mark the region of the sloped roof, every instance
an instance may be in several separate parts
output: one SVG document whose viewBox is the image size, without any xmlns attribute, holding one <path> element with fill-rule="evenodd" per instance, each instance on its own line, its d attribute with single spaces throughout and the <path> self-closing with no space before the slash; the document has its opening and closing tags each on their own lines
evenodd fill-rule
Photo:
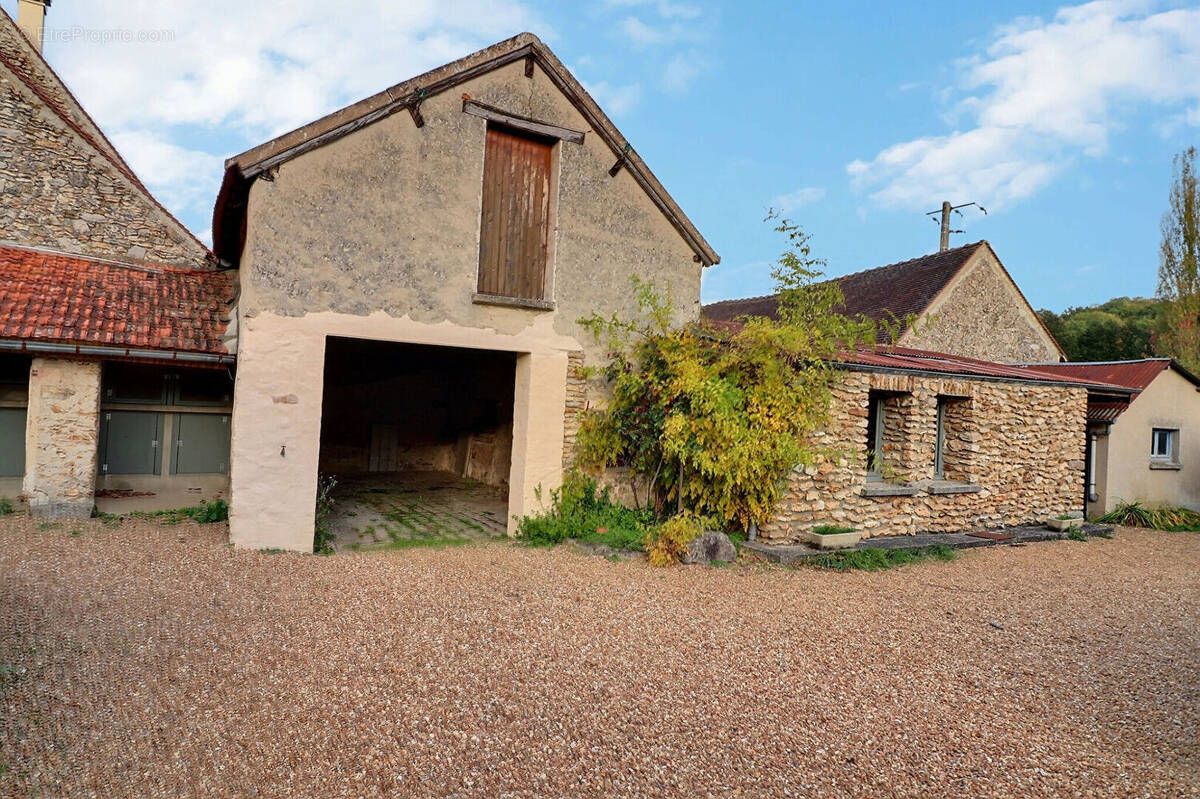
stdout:
<svg viewBox="0 0 1200 799">
<path fill-rule="evenodd" d="M 1002 364 L 978 359 L 919 349 L 882 345 L 869 349 L 861 349 L 839 355 L 836 362 L 842 365 L 872 369 L 915 371 L 1003 380 L 1071 385 L 1119 394 L 1130 394 L 1132 389 L 1106 381 L 1083 376 L 1055 373 L 1040 367 Z"/>
<path fill-rule="evenodd" d="M 986 241 L 981 241 L 944 251 L 835 278 L 843 292 L 845 302 L 835 310 L 850 316 L 863 315 L 878 322 L 890 319 L 889 313 L 902 320 L 910 314 L 921 314 Z M 744 316 L 764 316 L 774 318 L 778 312 L 778 294 L 756 297 L 722 301 L 705 305 L 702 312 L 705 318 L 714 321 L 730 322 Z"/>
<path fill-rule="evenodd" d="M 236 264 L 243 244 L 246 206 L 250 183 L 264 171 L 397 112 L 417 107 L 426 98 L 448 91 L 465 82 L 499 68 L 524 59 L 538 66 L 583 116 L 638 183 L 694 251 L 698 260 L 705 265 L 719 264 L 720 256 L 715 252 L 626 139 L 580 83 L 536 35 L 526 32 L 403 82 L 227 160 L 226 176 L 215 206 L 213 226 L 214 249 L 220 258 Z"/>
<path fill-rule="evenodd" d="M 0 339 L 101 345 L 227 355 L 223 340 L 235 292 L 233 272 L 131 264 L 24 247 L 0 245 Z"/>
<path fill-rule="evenodd" d="M 1043 371 L 1112 383 L 1135 389 L 1140 392 L 1147 388 L 1159 374 L 1168 369 L 1173 369 L 1190 382 L 1200 388 L 1200 378 L 1192 374 L 1170 358 L 1150 358 L 1124 361 L 1092 362 L 1073 362 L 1049 364 L 1030 364 L 1031 367 Z"/>
<path fill-rule="evenodd" d="M 117 171 L 122 177 L 126 178 L 139 193 L 165 216 L 166 220 L 195 243 L 204 254 L 210 251 L 199 239 L 153 196 L 49 64 L 5 10 L 0 7 L 0 64 L 7 68 L 25 87 L 40 99 L 55 116 L 71 129 Z"/>
</svg>

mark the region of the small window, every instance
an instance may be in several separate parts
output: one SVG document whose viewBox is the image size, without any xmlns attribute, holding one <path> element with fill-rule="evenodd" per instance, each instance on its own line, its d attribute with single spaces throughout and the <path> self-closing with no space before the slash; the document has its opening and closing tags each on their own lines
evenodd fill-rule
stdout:
<svg viewBox="0 0 1200 799">
<path fill-rule="evenodd" d="M 486 133 L 480 239 L 478 291 L 480 295 L 539 301 L 545 300 L 549 242 L 552 141 L 519 134 L 504 128 L 489 126 Z"/>
<path fill-rule="evenodd" d="M 939 397 L 937 401 L 936 420 L 936 443 L 934 473 L 934 479 L 945 480 L 945 466 L 946 416 L 947 400 Z"/>
<path fill-rule="evenodd" d="M 867 479 L 872 480 L 878 480 L 882 478 L 883 468 L 883 451 L 884 433 L 886 422 L 886 409 L 884 395 L 871 392 L 868 398 L 868 418 L 866 447 L 867 453 Z"/>
<path fill-rule="evenodd" d="M 1155 428 L 1152 432 L 1151 459 L 1154 461 L 1178 463 L 1178 430 Z"/>
</svg>

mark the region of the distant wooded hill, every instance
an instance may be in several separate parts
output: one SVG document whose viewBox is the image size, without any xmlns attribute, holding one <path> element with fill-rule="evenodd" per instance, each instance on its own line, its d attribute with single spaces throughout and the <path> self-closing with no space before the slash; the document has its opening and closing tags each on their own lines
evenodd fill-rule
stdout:
<svg viewBox="0 0 1200 799">
<path fill-rule="evenodd" d="M 1061 314 L 1043 309 L 1038 311 L 1038 315 L 1066 352 L 1070 361 L 1096 361 L 1129 360 L 1160 355 L 1154 347 L 1154 331 L 1158 320 L 1160 301 L 1155 299 L 1120 297 L 1095 306 L 1069 308 Z"/>
</svg>

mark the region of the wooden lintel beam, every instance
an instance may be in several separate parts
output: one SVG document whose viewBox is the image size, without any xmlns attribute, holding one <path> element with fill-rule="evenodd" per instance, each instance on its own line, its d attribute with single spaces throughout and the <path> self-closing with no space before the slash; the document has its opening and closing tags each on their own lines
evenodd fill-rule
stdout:
<svg viewBox="0 0 1200 799">
<path fill-rule="evenodd" d="M 470 99 L 463 99 L 463 112 L 512 128 L 537 135 L 582 145 L 585 133 L 520 116 Z"/>
</svg>

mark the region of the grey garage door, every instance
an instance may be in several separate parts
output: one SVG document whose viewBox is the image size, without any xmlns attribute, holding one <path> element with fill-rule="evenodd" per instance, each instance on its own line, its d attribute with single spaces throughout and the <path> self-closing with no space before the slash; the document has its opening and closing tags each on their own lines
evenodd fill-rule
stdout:
<svg viewBox="0 0 1200 799">
<path fill-rule="evenodd" d="M 227 473 L 228 467 L 230 440 L 230 416 L 226 414 L 177 414 L 174 421 L 174 434 L 175 444 L 172 456 L 172 472 L 179 474 L 198 474 Z"/>
<path fill-rule="evenodd" d="M 24 473 L 25 453 L 26 410 L 22 408 L 0 408 L 0 477 L 21 477 Z"/>
<path fill-rule="evenodd" d="M 100 441 L 100 473 L 110 475 L 161 474 L 160 444 L 163 431 L 163 413 L 124 411 L 104 411 L 101 418 Z"/>
</svg>

